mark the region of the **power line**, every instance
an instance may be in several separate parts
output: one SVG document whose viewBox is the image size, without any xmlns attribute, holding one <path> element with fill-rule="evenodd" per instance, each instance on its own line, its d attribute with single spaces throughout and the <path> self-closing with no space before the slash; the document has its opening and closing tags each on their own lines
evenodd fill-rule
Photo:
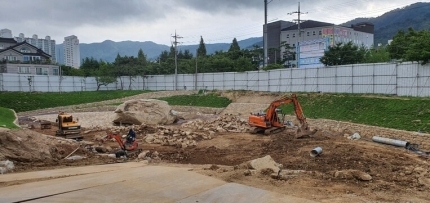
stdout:
<svg viewBox="0 0 430 203">
<path fill-rule="evenodd" d="M 176 41 L 179 39 L 184 38 L 177 35 L 176 30 L 175 31 L 175 35 L 171 37 L 175 38 L 174 39 L 174 43 L 173 41 L 174 47 L 175 63 L 175 90 L 178 90 L 177 85 L 178 78 L 177 69 L 177 44 L 181 42 Z"/>
</svg>

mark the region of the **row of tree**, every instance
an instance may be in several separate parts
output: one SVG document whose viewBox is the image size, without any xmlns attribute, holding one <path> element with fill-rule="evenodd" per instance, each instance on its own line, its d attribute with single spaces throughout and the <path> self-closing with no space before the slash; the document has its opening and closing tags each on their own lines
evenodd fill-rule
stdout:
<svg viewBox="0 0 430 203">
<path fill-rule="evenodd" d="M 122 89 L 131 87 L 131 82 L 137 76 L 175 74 L 175 53 L 177 58 L 177 70 L 178 74 L 186 74 L 216 72 L 240 72 L 256 70 L 260 67 L 262 61 L 263 49 L 255 45 L 252 49 L 241 49 L 235 37 L 228 51 L 218 51 L 208 56 L 203 38 L 201 37 L 200 43 L 195 56 L 188 50 L 175 52 L 175 48 L 172 46 L 169 51 L 163 51 L 156 60 L 149 60 L 141 48 L 138 52 L 137 57 L 131 56 L 121 56 L 118 54 L 114 62 L 110 63 L 92 58 L 88 58 L 83 59 L 80 69 L 76 69 L 62 65 L 62 74 L 72 76 L 95 77 L 97 82 L 98 87 L 120 80 L 120 85 Z M 429 62 L 430 58 L 430 31 L 415 31 L 410 28 L 407 33 L 400 31 L 393 39 L 391 45 L 375 48 L 368 49 L 363 46 L 354 45 L 352 42 L 336 44 L 328 48 L 324 55 L 320 60 L 326 66 L 364 63 L 388 62 L 392 59 L 399 59 L 411 61 L 418 61 L 424 64 Z M 296 54 L 291 46 L 283 42 L 279 48 L 268 50 L 272 53 L 283 51 L 283 56 L 264 68 L 265 70 L 285 68 L 286 61 L 295 60 Z M 120 76 L 126 76 L 130 77 L 130 84 L 123 84 Z"/>
<path fill-rule="evenodd" d="M 328 48 L 323 57 L 320 58 L 320 62 L 327 66 L 351 64 L 364 63 L 369 63 L 388 62 L 392 60 L 411 61 L 419 62 L 423 65 L 430 62 L 430 31 L 428 30 L 415 31 L 409 27 L 408 32 L 400 31 L 393 37 L 393 41 L 388 45 L 386 46 L 368 49 L 363 46 L 359 46 L 355 45 L 351 42 L 345 43 L 338 43 Z"/>
</svg>

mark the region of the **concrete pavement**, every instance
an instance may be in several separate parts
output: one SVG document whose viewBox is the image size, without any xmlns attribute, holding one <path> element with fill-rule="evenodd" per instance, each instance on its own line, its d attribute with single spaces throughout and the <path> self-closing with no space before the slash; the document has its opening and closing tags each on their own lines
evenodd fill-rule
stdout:
<svg viewBox="0 0 430 203">
<path fill-rule="evenodd" d="M 185 203 L 208 202 L 232 202 L 236 203 L 247 202 L 280 202 L 311 203 L 315 201 L 292 197 L 256 188 L 233 183 L 227 183 L 221 180 L 199 174 L 184 168 L 146 165 L 142 163 L 131 162 L 127 163 L 71 168 L 27 173 L 7 174 L 0 176 L 0 182 L 8 182 L 16 180 L 23 181 L 27 180 L 42 179 L 42 181 L 33 182 L 0 188 L 0 202 L 105 202 L 181 202 Z M 55 179 L 43 180 L 51 177 Z"/>
</svg>

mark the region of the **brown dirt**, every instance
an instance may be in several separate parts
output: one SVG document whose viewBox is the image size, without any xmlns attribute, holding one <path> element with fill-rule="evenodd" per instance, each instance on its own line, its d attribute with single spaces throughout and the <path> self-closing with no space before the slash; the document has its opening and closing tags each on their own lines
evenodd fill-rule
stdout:
<svg viewBox="0 0 430 203">
<path fill-rule="evenodd" d="M 152 160 L 151 164 L 179 164 L 189 166 L 191 165 L 194 171 L 230 182 L 235 182 L 290 195 L 325 202 L 430 202 L 430 185 L 423 180 L 430 180 L 430 165 L 427 159 L 420 158 L 415 154 L 404 149 L 378 144 L 364 140 L 351 141 L 343 137 L 343 133 L 325 130 L 318 133 L 313 138 L 301 139 L 294 139 L 292 135 L 287 132 L 269 136 L 256 135 L 245 133 L 218 133 L 210 140 L 201 140 L 195 147 L 180 148 L 143 143 L 142 137 L 138 136 L 139 146 L 144 150 L 148 150 L 152 153 L 158 151 L 161 161 Z M 83 149 L 76 152 L 77 155 L 85 155 L 87 159 L 72 161 L 62 159 L 75 148 L 65 150 L 55 158 L 34 162 L 14 160 L 17 168 L 14 172 L 110 163 L 125 161 L 95 155 Z M 283 180 L 276 180 L 265 174 L 243 174 L 247 170 L 242 163 L 269 155 L 276 161 L 283 165 L 283 170 L 301 170 L 305 171 L 296 173 Z M 336 171 L 346 171 L 349 170 L 357 170 L 373 176 L 371 181 L 362 181 L 349 177 L 335 177 Z M 104 135 L 104 131 L 94 131 L 84 135 L 84 140 L 100 144 L 95 139 Z M 41 129 L 36 125 L 33 131 L 54 136 L 56 129 L 55 125 L 50 129 Z M 309 157 L 309 152 L 317 146 L 322 147 L 323 153 L 315 158 Z M 112 148 L 111 153 L 118 149 L 118 143 L 109 141 L 102 144 Z M 230 96 L 237 101 L 245 102 L 237 93 Z M 152 133 L 153 129 L 149 128 L 144 133 Z M 272 99 L 275 95 L 262 95 Z M 417 172 L 421 167 L 424 172 Z M 180 125 L 172 125 L 171 127 L 180 127 Z M 200 167 L 201 163 L 208 166 Z M 267 100 L 262 98 L 261 103 Z"/>
</svg>

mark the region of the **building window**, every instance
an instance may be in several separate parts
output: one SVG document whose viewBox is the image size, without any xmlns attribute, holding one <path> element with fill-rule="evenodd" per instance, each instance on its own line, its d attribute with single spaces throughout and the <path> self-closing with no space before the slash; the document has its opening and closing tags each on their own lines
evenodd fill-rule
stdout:
<svg viewBox="0 0 430 203">
<path fill-rule="evenodd" d="M 18 67 L 18 73 L 29 74 L 30 72 L 30 67 Z"/>
<path fill-rule="evenodd" d="M 292 35 L 293 39 L 295 37 L 295 33 L 293 33 Z"/>
<path fill-rule="evenodd" d="M 316 35 L 316 32 L 314 31 L 311 33 L 314 35 Z"/>
<path fill-rule="evenodd" d="M 16 61 L 17 60 L 16 56 L 6 56 L 3 58 L 9 61 Z"/>
<path fill-rule="evenodd" d="M 307 32 L 307 36 L 311 35 L 310 34 L 310 32 Z"/>
<path fill-rule="evenodd" d="M 57 75 L 58 77 L 59 73 L 59 69 L 57 68 L 53 68 L 52 71 L 53 71 L 53 75 Z"/>
<path fill-rule="evenodd" d="M 322 31 L 320 29 L 319 34 L 320 35 L 322 35 Z"/>
<path fill-rule="evenodd" d="M 40 67 L 36 68 L 36 74 L 39 75 L 48 75 L 48 68 L 47 68 Z"/>
<path fill-rule="evenodd" d="M 288 35 L 287 33 L 286 38 L 289 38 L 289 34 Z"/>
</svg>

